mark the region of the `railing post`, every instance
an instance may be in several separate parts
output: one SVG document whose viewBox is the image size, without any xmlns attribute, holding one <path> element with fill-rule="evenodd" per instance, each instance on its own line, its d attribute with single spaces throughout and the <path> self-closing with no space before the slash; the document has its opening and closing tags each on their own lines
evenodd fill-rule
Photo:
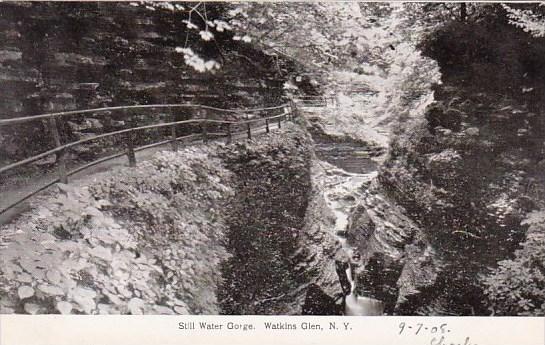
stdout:
<svg viewBox="0 0 545 345">
<path fill-rule="evenodd" d="M 266 129 L 266 133 L 270 133 L 269 122 L 268 118 L 265 119 Z"/>
<path fill-rule="evenodd" d="M 203 142 L 206 143 L 208 142 L 208 137 L 207 124 L 207 120 L 206 118 L 201 121 L 202 130 Z"/>
<path fill-rule="evenodd" d="M 231 127 L 231 123 L 228 123 L 227 126 L 227 144 L 230 144 L 232 140 L 232 134 Z"/>
<path fill-rule="evenodd" d="M 134 141 L 133 130 L 131 129 L 127 134 L 127 155 L 129 162 L 129 166 L 131 167 L 135 167 L 136 165 L 136 160 L 134 148 Z"/>
<path fill-rule="evenodd" d="M 65 149 L 58 151 L 57 157 L 59 177 L 59 181 L 67 185 L 68 181 L 66 169 L 65 153 Z M 62 146 L 56 120 L 53 116 L 49 121 L 50 125 L 50 129 L 54 140 L 54 144 L 58 147 Z"/>
<path fill-rule="evenodd" d="M 278 127 L 280 130 L 281 126 L 281 121 L 282 117 L 280 115 L 278 118 Z"/>
<path fill-rule="evenodd" d="M 291 120 L 293 121 L 297 116 L 297 110 L 295 102 L 294 103 L 293 99 L 290 99 L 290 102 L 289 102 L 291 110 Z"/>
<path fill-rule="evenodd" d="M 136 160 L 134 148 L 134 130 L 131 128 L 131 130 L 126 133 L 127 156 L 128 158 L 130 168 L 131 167 L 135 167 L 136 165 Z M 127 118 L 128 116 L 128 122 L 131 127 L 133 127 L 135 122 L 133 118 L 132 119 L 133 114 L 129 111 L 127 110 L 123 110 Z"/>
<path fill-rule="evenodd" d="M 252 139 L 251 134 L 251 126 L 249 122 L 247 124 L 247 133 L 248 139 Z"/>
<path fill-rule="evenodd" d="M 171 145 L 172 151 L 177 152 L 178 148 L 177 133 L 176 123 L 170 126 L 171 132 Z M 171 122 L 176 122 L 176 117 L 174 112 L 171 108 L 167 108 L 170 115 Z"/>
</svg>

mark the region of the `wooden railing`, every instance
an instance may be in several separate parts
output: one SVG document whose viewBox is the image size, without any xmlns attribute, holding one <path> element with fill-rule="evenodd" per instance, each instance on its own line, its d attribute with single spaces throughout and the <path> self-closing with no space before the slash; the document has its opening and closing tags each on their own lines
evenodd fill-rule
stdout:
<svg viewBox="0 0 545 345">
<path fill-rule="evenodd" d="M 335 106 L 336 102 L 336 97 L 320 96 L 304 95 L 306 96 L 298 96 L 294 101 L 296 105 L 299 105 L 303 107 L 325 107 L 329 105 Z"/>
<path fill-rule="evenodd" d="M 126 155 L 128 159 L 129 166 L 133 167 L 137 164 L 135 152 L 170 143 L 172 150 L 177 151 L 179 141 L 191 139 L 201 139 L 205 144 L 212 138 L 227 137 L 227 142 L 231 142 L 234 136 L 242 134 L 252 139 L 252 125 L 255 131 L 257 125 L 267 133 L 269 133 L 273 124 L 280 128 L 282 121 L 293 119 L 297 114 L 295 102 L 291 101 L 288 103 L 272 107 L 245 109 L 223 109 L 204 105 L 184 104 L 161 104 L 121 106 L 68 111 L 13 118 L 0 120 L 0 127 L 41 120 L 47 120 L 55 148 L 10 164 L 0 168 L 0 176 L 14 169 L 19 168 L 42 159 L 55 153 L 58 172 L 58 177 L 51 181 L 34 189 L 0 210 L 0 215 L 58 182 L 68 183 L 68 177 L 98 164 Z M 63 143 L 59 131 L 57 119 L 64 117 L 87 114 L 111 114 L 111 112 L 122 111 L 129 119 L 134 111 L 148 109 L 162 109 L 168 111 L 172 121 L 124 129 L 97 135 L 68 143 Z M 124 136 L 125 150 L 93 161 L 72 170 L 67 170 L 66 157 L 66 151 L 79 145 L 114 136 Z M 234 114 L 247 119 L 238 121 L 232 121 L 213 119 L 206 117 L 179 121 L 175 121 L 172 111 L 181 108 L 189 108 L 214 111 L 225 114 Z M 169 138 L 139 147 L 135 146 L 135 134 L 140 131 L 166 127 L 171 129 Z M 181 136 L 177 136 L 177 129 L 180 125 L 200 124 L 201 132 Z M 225 128 L 226 132 L 210 132 L 208 128 L 212 124 Z M 258 112 L 279 112 L 278 114 L 256 117 Z"/>
</svg>

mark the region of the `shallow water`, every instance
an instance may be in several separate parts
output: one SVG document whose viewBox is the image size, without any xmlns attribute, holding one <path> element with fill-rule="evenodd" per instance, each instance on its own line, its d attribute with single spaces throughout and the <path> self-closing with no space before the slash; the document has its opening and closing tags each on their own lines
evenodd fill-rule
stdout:
<svg viewBox="0 0 545 345">
<path fill-rule="evenodd" d="M 365 146 L 355 143 L 342 143 L 328 142 L 323 140 L 315 145 L 316 156 L 322 160 L 321 164 L 326 173 L 321 177 L 323 180 L 324 196 L 329 207 L 333 212 L 336 218 L 335 223 L 334 234 L 341 245 L 348 258 L 353 258 L 353 249 L 348 244 L 345 237 L 339 235 L 347 230 L 349 215 L 359 199 L 363 190 L 362 186 L 377 175 L 378 163 L 372 159 L 368 150 Z M 345 315 L 383 315 L 384 304 L 380 301 L 363 296 L 359 296 L 355 293 L 356 283 L 352 277 L 352 267 L 350 263 L 346 271 L 346 276 L 350 284 L 350 292 L 345 298 Z"/>
<path fill-rule="evenodd" d="M 376 299 L 366 297 L 362 296 L 358 296 L 355 292 L 356 285 L 352 277 L 352 270 L 351 265 L 348 265 L 346 272 L 351 287 L 350 294 L 346 296 L 345 301 L 345 316 L 378 316 L 383 315 L 384 311 L 384 303 Z"/>
<path fill-rule="evenodd" d="M 343 143 L 324 142 L 317 142 L 314 147 L 317 157 L 349 173 L 364 174 L 378 170 L 378 163 L 371 158 L 371 154 L 368 149 L 360 144 L 347 142 Z"/>
</svg>

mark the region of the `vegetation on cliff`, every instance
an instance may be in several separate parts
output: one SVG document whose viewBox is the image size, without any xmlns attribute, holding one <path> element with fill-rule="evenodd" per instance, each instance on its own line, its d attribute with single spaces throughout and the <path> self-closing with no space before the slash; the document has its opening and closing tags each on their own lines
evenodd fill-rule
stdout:
<svg viewBox="0 0 545 345">
<path fill-rule="evenodd" d="M 293 303 L 301 285 L 310 281 L 309 272 L 304 269 L 300 270 L 296 267 L 298 262 L 305 255 L 293 256 L 298 252 L 303 255 L 306 251 L 299 249 L 300 238 L 306 236 L 302 232 L 311 189 L 310 180 L 310 168 L 311 150 L 309 137 L 301 130 L 289 124 L 288 131 L 259 142 L 242 142 L 226 148 L 223 153 L 227 168 L 235 175 L 234 196 L 226 210 L 229 229 L 227 233 L 227 250 L 233 254 L 222 266 L 221 272 L 224 280 L 219 296 L 223 314 L 271 314 L 275 315 L 298 312 Z"/>
<path fill-rule="evenodd" d="M 361 280 L 380 284 L 384 277 L 375 270 L 393 270 L 393 279 L 385 288 L 398 298 L 391 311 L 406 314 L 522 314 L 543 314 L 543 268 L 542 223 L 525 220 L 532 214 L 543 208 L 545 186 L 542 173 L 545 156 L 543 133 L 544 129 L 545 41 L 512 25 L 502 5 L 478 5 L 474 16 L 456 17 L 435 27 L 421 44 L 424 54 L 436 60 L 442 73 L 441 84 L 434 86 L 434 101 L 410 130 L 395 137 L 390 147 L 389 157 L 381 169 L 376 190 L 405 209 L 401 211 L 414 222 L 418 229 L 412 236 L 387 239 L 388 247 L 404 248 L 399 256 L 376 252 L 377 257 L 384 256 L 372 271 L 370 263 L 362 272 Z M 426 259 L 419 264 L 420 277 L 414 269 L 409 275 L 407 267 L 420 259 Z M 367 217 L 360 217 L 353 229 L 363 226 Z"/>
<path fill-rule="evenodd" d="M 231 176 L 214 153 L 214 147 L 188 148 L 176 153 L 162 152 L 135 168 L 124 168 L 93 176 L 73 186 L 64 185 L 35 201 L 36 208 L 20 217 L 16 222 L 2 227 L 3 247 L 0 254 L 2 270 L 0 276 L 1 312 L 101 314 L 157 314 L 218 313 L 216 291 L 220 282 L 219 265 L 228 255 L 224 247 L 224 236 L 227 226 L 222 216 L 222 210 L 233 191 L 229 185 Z"/>
<path fill-rule="evenodd" d="M 0 281 L 1 313 L 150 314 L 300 314 L 308 284 L 320 285 L 333 295 L 340 290 L 334 268 L 337 247 L 331 237 L 322 243 L 329 229 L 321 226 L 318 219 L 307 219 L 317 211 L 308 208 L 309 202 L 318 203 L 322 194 L 311 186 L 310 167 L 312 156 L 311 139 L 297 124 L 285 123 L 281 132 L 229 145 L 218 144 L 202 147 L 188 147 L 176 152 L 163 151 L 134 168 L 125 167 L 91 176 L 70 186 L 62 184 L 34 201 L 32 210 L 20 216 L 13 224 L 3 225 Z M 325 274 L 322 266 L 330 266 Z"/>
</svg>

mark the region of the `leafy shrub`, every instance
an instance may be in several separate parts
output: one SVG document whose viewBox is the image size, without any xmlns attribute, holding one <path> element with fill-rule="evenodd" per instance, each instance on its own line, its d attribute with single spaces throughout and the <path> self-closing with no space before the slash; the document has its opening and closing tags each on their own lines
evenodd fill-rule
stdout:
<svg viewBox="0 0 545 345">
<path fill-rule="evenodd" d="M 484 292 L 487 296 L 492 310 L 495 314 L 504 315 L 545 315 L 545 210 L 531 212 L 524 223 L 530 225 L 526 241 L 522 243 L 522 248 L 516 251 L 513 259 L 500 261 L 497 268 L 492 271 L 490 275 L 483 277 L 483 282 L 486 288 Z"/>
<path fill-rule="evenodd" d="M 228 256 L 222 245 L 224 227 L 219 211 L 231 191 L 227 184 L 231 175 L 222 168 L 221 162 L 211 154 L 215 148 L 187 148 L 177 153 L 163 152 L 133 169 L 126 168 L 93 176 L 93 180 L 83 182 L 81 186 L 58 185 L 62 194 L 42 198 L 37 209 L 0 230 L 11 235 L 1 253 L 2 271 L 0 275 L 1 313 L 73 313 L 94 314 L 129 313 L 133 314 L 216 313 L 215 288 L 218 284 L 217 265 Z"/>
</svg>

